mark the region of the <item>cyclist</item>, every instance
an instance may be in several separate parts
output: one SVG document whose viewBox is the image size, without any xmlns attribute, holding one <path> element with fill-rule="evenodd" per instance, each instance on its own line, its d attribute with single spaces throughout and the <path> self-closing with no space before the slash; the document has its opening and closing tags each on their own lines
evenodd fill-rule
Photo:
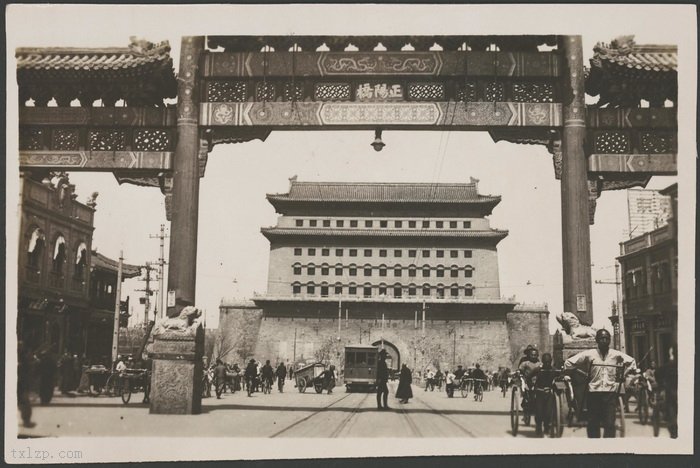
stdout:
<svg viewBox="0 0 700 468">
<path fill-rule="evenodd" d="M 248 364 L 245 370 L 244 375 L 245 380 L 247 389 L 248 396 L 250 396 L 253 391 L 255 386 L 255 382 L 257 374 L 257 370 L 256 361 L 253 359 L 251 359 Z"/>
<path fill-rule="evenodd" d="M 475 394 L 474 396 L 475 400 L 478 399 L 479 393 L 483 393 L 485 389 L 486 382 L 487 378 L 485 373 L 480 367 L 480 363 L 476 363 L 474 368 L 471 373 L 471 378 L 474 379 L 474 390 Z"/>
<path fill-rule="evenodd" d="M 619 387 L 617 373 L 618 367 L 627 368 L 627 372 L 637 368 L 634 358 L 614 349 L 610 349 L 611 336 L 609 331 L 600 328 L 596 333 L 597 348 L 586 350 L 571 357 L 565 361 L 565 369 L 578 368 L 587 372 L 589 376 L 587 403 L 587 433 L 589 438 L 600 438 L 600 427 L 603 426 L 603 437 L 610 438 L 615 438 L 615 425 L 616 407 Z"/>
<path fill-rule="evenodd" d="M 266 360 L 265 365 L 261 369 L 261 374 L 263 386 L 264 389 L 271 388 L 273 383 L 274 375 L 274 370 L 270 364 L 270 360 Z"/>
<path fill-rule="evenodd" d="M 440 370 L 438 368 L 434 376 L 435 384 L 435 386 L 439 389 L 437 390 L 441 390 L 442 385 L 444 376 Z"/>
<path fill-rule="evenodd" d="M 503 394 L 503 396 L 505 396 L 509 383 L 509 378 L 510 370 L 507 368 L 503 368 L 500 372 L 498 376 L 498 382 L 500 387 Z"/>
</svg>

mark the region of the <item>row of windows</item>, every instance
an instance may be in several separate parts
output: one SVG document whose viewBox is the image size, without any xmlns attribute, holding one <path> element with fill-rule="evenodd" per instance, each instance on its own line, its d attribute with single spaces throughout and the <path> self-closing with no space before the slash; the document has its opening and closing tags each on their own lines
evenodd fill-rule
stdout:
<svg viewBox="0 0 700 468">
<path fill-rule="evenodd" d="M 324 285 L 292 283 L 292 295 L 298 295 L 302 293 L 303 286 L 307 295 L 314 295 L 320 292 L 320 297 L 328 297 L 332 289 L 334 295 L 342 295 L 346 293 L 350 296 L 357 296 L 359 291 L 364 298 L 379 297 L 392 297 L 397 298 L 406 297 L 416 297 L 419 290 L 423 297 L 431 297 L 444 298 L 446 293 L 451 297 L 471 297 L 474 293 L 474 288 L 470 283 L 464 286 L 460 286 L 456 284 L 446 287 L 442 285 L 435 286 L 425 285 L 418 287 L 414 285 L 405 286 L 397 285 L 390 287 L 383 285 L 376 286 L 366 285 L 362 286 L 350 285 L 346 287 L 342 285 L 336 285 L 332 286 Z"/>
<path fill-rule="evenodd" d="M 51 272 L 58 276 L 63 276 L 68 253 L 66 247 L 66 242 L 64 237 L 59 234 L 54 242 L 53 251 L 47 251 L 45 243 L 45 237 L 40 228 L 34 228 L 28 237 L 27 250 L 27 268 L 37 274 L 41 274 L 41 269 L 47 254 L 51 254 Z M 86 273 L 87 261 L 87 249 L 84 242 L 80 242 L 76 248 L 76 258 L 73 269 L 73 277 L 76 279 L 83 279 Z"/>
<path fill-rule="evenodd" d="M 351 248 L 347 250 L 349 257 L 357 257 L 361 251 L 363 256 L 369 258 L 374 256 L 375 249 L 357 249 Z M 402 258 L 404 253 L 403 249 L 396 249 L 390 250 L 386 249 L 377 249 L 377 255 L 382 258 L 387 257 L 390 251 L 393 251 L 393 258 Z M 446 253 L 451 258 L 460 258 L 460 250 L 451 250 L 447 251 L 438 249 L 435 253 L 436 258 L 445 258 Z M 316 256 L 319 249 L 321 256 L 330 256 L 331 252 L 331 248 L 307 248 L 307 256 Z M 416 249 L 409 249 L 406 251 L 408 258 L 416 258 L 418 254 L 419 250 Z M 425 249 L 420 251 L 422 258 L 430 258 L 432 254 L 430 249 Z M 334 251 L 336 257 L 343 257 L 346 249 L 340 248 L 336 248 Z M 472 250 L 462 250 L 462 254 L 463 258 L 472 258 Z M 294 256 L 303 256 L 303 248 L 294 248 Z"/>
<path fill-rule="evenodd" d="M 401 277 L 406 269 L 409 277 L 417 277 L 418 268 L 414 266 L 404 267 L 398 265 L 392 268 L 388 268 L 384 266 L 372 266 L 368 265 L 361 268 L 364 276 L 368 277 L 373 275 L 373 270 L 377 270 L 380 277 L 386 277 L 390 269 L 395 277 Z M 430 277 L 433 270 L 435 271 L 436 277 L 445 277 L 445 269 L 443 266 L 431 267 L 426 265 L 420 268 L 422 277 Z M 472 277 L 474 268 L 470 266 L 462 268 L 453 265 L 449 270 L 450 277 L 457 278 L 462 270 L 464 277 Z M 317 267 L 313 265 L 309 265 L 305 267 L 297 263 L 293 268 L 293 275 L 302 275 L 304 267 L 306 270 L 307 276 L 315 276 Z M 352 265 L 347 267 L 339 266 L 334 267 L 333 269 L 336 276 L 342 276 L 346 267 L 350 276 L 357 276 L 358 270 L 357 266 Z M 318 268 L 322 276 L 326 276 L 330 274 L 330 266 L 322 266 Z"/>
<path fill-rule="evenodd" d="M 322 220 L 310 219 L 295 219 L 295 224 L 298 228 L 307 225 L 310 227 L 333 227 L 342 228 L 346 227 L 357 228 L 362 225 L 366 228 L 375 228 L 373 227 L 387 228 L 391 225 L 395 228 L 402 228 L 407 227 L 411 229 L 419 228 L 428 229 L 432 227 L 438 229 L 442 229 L 448 227 L 451 229 L 458 229 L 460 226 L 464 229 L 471 229 L 471 221 L 436 221 L 424 220 L 420 221 L 414 220 L 396 220 L 392 221 L 386 220 L 364 220 L 361 224 L 359 220 L 334 220 L 326 219 Z"/>
<path fill-rule="evenodd" d="M 645 268 L 637 268 L 626 273 L 625 284 L 625 294 L 628 299 L 632 299 L 647 296 L 649 292 L 647 288 L 647 272 Z M 662 294 L 671 291 L 671 273 L 668 262 L 659 262 L 651 265 L 650 273 L 651 285 L 651 292 L 654 294 Z"/>
</svg>

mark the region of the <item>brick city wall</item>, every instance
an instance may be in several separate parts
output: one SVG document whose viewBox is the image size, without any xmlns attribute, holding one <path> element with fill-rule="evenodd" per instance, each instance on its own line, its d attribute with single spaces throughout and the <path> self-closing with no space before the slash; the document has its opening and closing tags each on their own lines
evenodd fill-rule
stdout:
<svg viewBox="0 0 700 468">
<path fill-rule="evenodd" d="M 339 366 L 343 366 L 343 346 L 351 344 L 374 344 L 382 338 L 397 349 L 400 361 L 412 368 L 422 369 L 431 363 L 451 367 L 453 362 L 467 366 L 479 363 L 486 369 L 494 370 L 501 366 L 513 367 L 528 344 L 536 344 L 542 352 L 551 350 L 548 322 L 548 313 L 544 307 L 518 306 L 514 310 L 491 319 L 461 320 L 426 320 L 424 339 L 421 321 L 413 318 L 386 320 L 383 333 L 381 321 L 370 318 L 341 319 L 339 330 L 337 317 L 302 317 L 266 316 L 262 309 L 249 306 L 221 306 L 221 323 L 223 333 L 230 334 L 239 345 L 227 360 L 240 363 L 251 357 L 264 360 L 268 359 L 273 363 L 326 359 Z M 248 349 L 241 349 L 241 343 L 247 343 Z M 396 354 L 387 343 L 391 355 Z"/>
</svg>

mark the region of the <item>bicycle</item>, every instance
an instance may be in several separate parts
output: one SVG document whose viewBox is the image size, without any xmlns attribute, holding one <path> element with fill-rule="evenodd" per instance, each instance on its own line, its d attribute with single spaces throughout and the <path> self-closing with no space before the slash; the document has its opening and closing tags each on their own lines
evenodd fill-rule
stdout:
<svg viewBox="0 0 700 468">
<path fill-rule="evenodd" d="M 272 379 L 268 377 L 267 377 L 263 379 L 263 394 L 269 394 L 271 393 L 272 385 Z"/>
<path fill-rule="evenodd" d="M 479 402 L 483 401 L 483 397 L 485 381 L 481 379 L 474 379 L 474 400 Z"/>
</svg>

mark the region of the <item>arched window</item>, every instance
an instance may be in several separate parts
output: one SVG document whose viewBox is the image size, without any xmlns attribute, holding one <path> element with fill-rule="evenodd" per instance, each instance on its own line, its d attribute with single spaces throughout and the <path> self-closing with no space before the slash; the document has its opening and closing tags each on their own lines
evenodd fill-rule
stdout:
<svg viewBox="0 0 700 468">
<path fill-rule="evenodd" d="M 28 266 L 35 270 L 40 270 L 41 266 L 41 261 L 45 248 L 45 236 L 43 232 L 40 228 L 34 228 L 31 234 L 28 245 Z"/>
<path fill-rule="evenodd" d="M 307 295 L 314 295 L 315 293 L 315 284 L 312 282 L 308 282 L 306 286 L 306 291 Z"/>
<path fill-rule="evenodd" d="M 452 265 L 450 271 L 450 277 L 453 278 L 458 278 L 459 276 L 459 269 L 458 265 Z"/>
<path fill-rule="evenodd" d="M 440 278 L 444 277 L 444 266 L 440 265 L 436 267 L 436 277 L 440 277 Z"/>
<path fill-rule="evenodd" d="M 402 267 L 400 264 L 396 264 L 394 267 L 394 276 L 397 277 L 401 277 L 402 275 Z"/>
<path fill-rule="evenodd" d="M 357 294 L 357 287 L 356 283 L 352 282 L 349 285 L 348 290 L 348 294 L 351 296 L 356 296 Z"/>
<path fill-rule="evenodd" d="M 372 287 L 371 283 L 365 283 L 363 286 L 363 297 L 368 298 L 370 298 L 372 295 Z"/>
<path fill-rule="evenodd" d="M 321 283 L 320 288 L 321 291 L 320 292 L 322 297 L 328 297 L 329 295 L 329 290 L 328 283 L 324 281 L 324 282 Z"/>
<path fill-rule="evenodd" d="M 334 291 L 335 295 L 342 295 L 343 293 L 343 287 L 342 283 L 338 282 L 336 282 L 334 287 Z"/>
<path fill-rule="evenodd" d="M 371 277 L 372 275 L 372 265 L 370 264 L 365 264 L 363 268 L 364 276 L 367 277 Z"/>
<path fill-rule="evenodd" d="M 436 294 L 437 298 L 442 299 L 445 297 L 445 289 L 444 285 L 440 283 L 436 287 Z"/>
<path fill-rule="evenodd" d="M 416 277 L 416 266 L 414 265 L 410 265 L 408 268 L 408 276 L 411 277 Z"/>
<path fill-rule="evenodd" d="M 292 292 L 294 296 L 301 294 L 301 285 L 299 282 L 295 282 L 293 283 L 292 284 Z"/>
<path fill-rule="evenodd" d="M 464 276 L 468 278 L 470 278 L 473 276 L 473 272 L 474 268 L 470 265 L 467 265 L 465 268 L 464 272 Z"/>
<path fill-rule="evenodd" d="M 74 272 L 74 278 L 79 280 L 84 279 L 86 269 L 87 261 L 87 247 L 85 242 L 81 242 L 78 246 L 76 250 L 76 258 Z"/>
<path fill-rule="evenodd" d="M 386 297 L 387 295 L 387 285 L 384 283 L 380 283 L 379 287 L 378 288 L 378 295 L 381 297 Z"/>
<path fill-rule="evenodd" d="M 297 262 L 293 264 L 293 274 L 296 275 L 301 275 L 302 273 L 302 267 L 301 263 Z"/>
<path fill-rule="evenodd" d="M 426 264 L 422 268 L 422 276 L 426 278 L 429 277 L 430 277 L 430 266 Z"/>
<path fill-rule="evenodd" d="M 403 295 L 403 288 L 401 284 L 399 283 L 395 283 L 393 287 L 393 297 L 397 298 L 401 298 Z"/>
<path fill-rule="evenodd" d="M 315 272 L 316 268 L 314 263 L 309 263 L 307 266 L 307 275 L 311 276 L 315 275 Z"/>
<path fill-rule="evenodd" d="M 472 284 L 466 284 L 465 287 L 465 296 L 473 296 L 473 288 Z"/>
<path fill-rule="evenodd" d="M 431 287 L 428 283 L 424 283 L 422 287 L 422 295 L 425 297 L 430 297 L 431 295 Z"/>
<path fill-rule="evenodd" d="M 408 293 L 409 297 L 415 297 L 417 289 L 415 284 L 414 283 L 410 283 L 408 287 Z"/>
<path fill-rule="evenodd" d="M 60 275 L 63 273 L 63 267 L 65 262 L 66 256 L 66 249 L 65 238 L 60 234 L 56 239 L 54 246 L 53 258 L 52 269 L 53 272 Z"/>
<path fill-rule="evenodd" d="M 387 275 L 387 267 L 385 264 L 381 264 L 379 267 L 379 276 L 382 277 L 386 277 Z"/>
<path fill-rule="evenodd" d="M 454 298 L 459 297 L 459 288 L 458 284 L 455 283 L 450 286 L 450 296 Z"/>
</svg>

